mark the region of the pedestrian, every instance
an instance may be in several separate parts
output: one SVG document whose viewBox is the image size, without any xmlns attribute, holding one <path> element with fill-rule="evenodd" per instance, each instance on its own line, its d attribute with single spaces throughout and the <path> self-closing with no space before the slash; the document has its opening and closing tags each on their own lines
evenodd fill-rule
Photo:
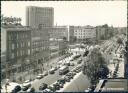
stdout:
<svg viewBox="0 0 128 93">
<path fill-rule="evenodd" d="M 5 84 L 5 88 L 6 92 L 7 93 L 7 84 Z"/>
</svg>

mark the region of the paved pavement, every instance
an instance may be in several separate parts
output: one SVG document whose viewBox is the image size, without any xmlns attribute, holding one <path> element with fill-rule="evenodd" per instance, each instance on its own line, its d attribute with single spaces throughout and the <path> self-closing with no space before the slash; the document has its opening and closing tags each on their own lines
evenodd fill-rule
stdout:
<svg viewBox="0 0 128 93">
<path fill-rule="evenodd" d="M 34 87 L 36 91 L 39 91 L 39 85 L 40 87 L 41 83 L 45 83 L 49 85 L 53 84 L 55 82 L 63 76 L 64 75 L 59 75 L 59 68 L 57 71 L 56 70 L 54 74 L 50 74 L 47 76 L 39 80 L 35 79 L 33 83 L 32 82 L 32 87 Z M 78 59 L 72 62 L 75 63 L 75 66 L 69 66 L 69 70 L 70 70 L 77 66 L 76 62 L 81 58 Z M 55 64 L 53 64 L 53 67 L 57 65 Z M 68 59 L 68 58 L 67 57 L 67 59 Z M 65 58 L 65 60 L 66 60 L 66 59 Z"/>
<path fill-rule="evenodd" d="M 56 92 L 72 92 L 70 91 L 75 92 L 83 92 L 88 89 L 88 86 L 90 86 L 90 83 L 86 75 L 85 76 L 82 72 L 78 72 L 80 73 L 77 73 L 73 79 L 69 82 L 65 82 L 67 83 L 63 86 L 65 87 L 63 88 Z"/>
</svg>

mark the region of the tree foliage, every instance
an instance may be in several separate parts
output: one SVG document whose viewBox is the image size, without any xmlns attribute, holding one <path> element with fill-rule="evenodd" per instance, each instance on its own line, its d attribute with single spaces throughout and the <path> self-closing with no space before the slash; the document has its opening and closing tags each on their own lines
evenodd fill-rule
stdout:
<svg viewBox="0 0 128 93">
<path fill-rule="evenodd" d="M 123 42 L 121 38 L 118 38 L 117 41 L 118 44 L 123 44 Z"/>
<path fill-rule="evenodd" d="M 105 69 L 107 68 L 107 64 L 104 57 L 103 56 L 99 49 L 100 48 L 93 48 L 88 55 L 86 61 L 84 62 L 83 69 L 83 73 L 87 75 L 88 79 L 90 80 L 92 84 L 95 84 L 101 76 L 99 75 L 103 75 L 98 73 L 100 72 L 98 71 L 102 71 L 100 70 L 104 68 Z M 106 70 L 101 70 L 104 71 L 101 73 L 105 73 L 104 72 L 105 71 L 107 72 L 104 77 L 107 76 L 107 75 L 109 71 L 107 71 L 109 69 Z"/>
</svg>

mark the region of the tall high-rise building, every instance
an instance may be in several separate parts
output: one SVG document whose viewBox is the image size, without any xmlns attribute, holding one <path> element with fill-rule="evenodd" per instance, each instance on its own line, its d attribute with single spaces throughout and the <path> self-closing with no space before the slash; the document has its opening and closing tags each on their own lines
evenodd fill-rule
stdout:
<svg viewBox="0 0 128 93">
<path fill-rule="evenodd" d="M 32 27 L 33 28 L 37 28 L 41 26 L 44 27 L 52 27 L 54 24 L 54 8 L 50 7 L 42 7 L 28 6 L 26 9 L 26 25 Z"/>
</svg>

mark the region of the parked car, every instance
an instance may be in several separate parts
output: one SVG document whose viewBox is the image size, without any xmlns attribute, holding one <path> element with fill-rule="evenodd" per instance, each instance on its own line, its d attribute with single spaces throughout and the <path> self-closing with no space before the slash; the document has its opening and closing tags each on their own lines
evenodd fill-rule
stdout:
<svg viewBox="0 0 128 93">
<path fill-rule="evenodd" d="M 67 78 L 73 79 L 73 74 L 72 73 L 69 73 L 65 75 L 69 77 Z"/>
<path fill-rule="evenodd" d="M 66 82 L 70 82 L 70 78 L 67 76 L 65 76 L 65 80 Z"/>
<path fill-rule="evenodd" d="M 53 68 L 49 70 L 49 72 L 50 74 L 54 74 L 55 73 L 55 69 Z"/>
<path fill-rule="evenodd" d="M 65 83 L 65 79 L 63 78 L 60 79 L 56 81 L 59 83 L 63 83 L 64 84 Z"/>
<path fill-rule="evenodd" d="M 76 72 L 75 71 L 71 71 L 72 74 L 75 75 L 76 75 Z"/>
<path fill-rule="evenodd" d="M 50 92 L 55 92 L 56 90 L 54 86 L 49 86 L 50 87 L 46 88 L 50 90 Z"/>
<path fill-rule="evenodd" d="M 69 61 L 74 61 L 74 58 L 73 58 Z"/>
<path fill-rule="evenodd" d="M 36 90 L 32 87 L 33 88 L 29 88 L 27 91 L 27 92 L 34 93 L 35 91 Z"/>
<path fill-rule="evenodd" d="M 12 91 L 12 93 L 16 93 L 20 91 L 21 89 L 22 88 L 18 85 L 16 86 L 15 87 Z"/>
<path fill-rule="evenodd" d="M 28 87 L 28 88 L 31 87 L 31 83 L 30 80 L 26 80 L 23 84 L 23 87 Z M 25 88 L 25 89 L 26 89 L 27 88 Z"/>
<path fill-rule="evenodd" d="M 65 62 L 65 65 L 70 66 L 70 62 Z"/>
<path fill-rule="evenodd" d="M 60 87 L 59 83 L 55 83 L 54 85 L 53 83 L 53 88 L 54 86 L 55 90 L 59 90 L 60 88 Z"/>
<path fill-rule="evenodd" d="M 80 60 L 78 60 L 77 64 L 81 64 L 82 60 L 81 58 Z"/>
<path fill-rule="evenodd" d="M 39 90 L 43 90 L 46 89 L 48 85 L 46 83 L 42 83 L 40 87 L 39 86 Z"/>
<path fill-rule="evenodd" d="M 22 91 L 27 91 L 29 87 L 25 86 L 23 86 L 22 89 Z"/>
<path fill-rule="evenodd" d="M 43 74 L 39 74 L 36 78 L 36 79 L 40 79 L 44 77 Z"/>
<path fill-rule="evenodd" d="M 43 74 L 43 76 L 47 76 L 48 75 L 48 71 L 44 71 Z"/>
<path fill-rule="evenodd" d="M 63 88 L 64 84 L 65 83 L 61 83 L 59 84 L 60 88 Z"/>
<path fill-rule="evenodd" d="M 40 92 L 53 92 L 51 89 L 47 88 L 42 91 Z"/>
<path fill-rule="evenodd" d="M 24 83 L 29 83 L 30 81 L 31 80 L 28 80 L 24 81 Z"/>
</svg>

